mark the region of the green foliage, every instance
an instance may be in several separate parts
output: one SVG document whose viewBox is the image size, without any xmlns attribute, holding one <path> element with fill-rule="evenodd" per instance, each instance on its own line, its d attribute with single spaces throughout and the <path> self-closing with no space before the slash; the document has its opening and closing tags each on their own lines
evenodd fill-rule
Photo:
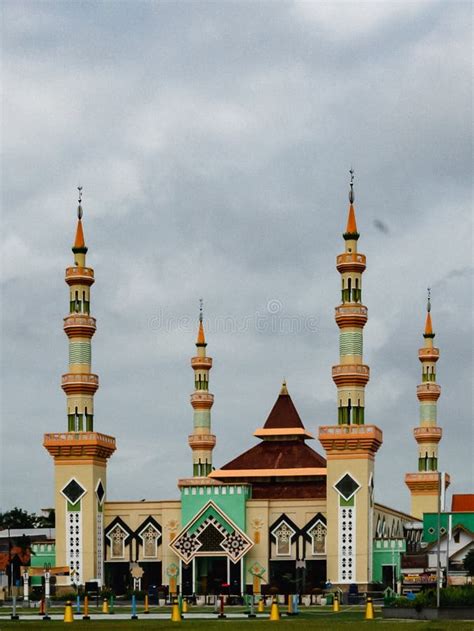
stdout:
<svg viewBox="0 0 474 631">
<path fill-rule="evenodd" d="M 463 562 L 464 569 L 467 571 L 470 576 L 474 576 L 474 548 L 467 553 L 466 557 L 464 557 Z"/>
<path fill-rule="evenodd" d="M 440 605 L 442 608 L 455 607 L 474 607 L 474 586 L 469 585 L 463 586 L 452 586 L 441 590 L 440 597 Z M 415 608 L 418 612 L 423 608 L 429 608 L 436 607 L 436 591 L 432 589 L 419 592 L 414 600 L 409 600 L 404 597 L 398 598 L 391 606 L 399 608 Z"/>
<path fill-rule="evenodd" d="M 28 513 L 27 511 L 17 507 L 15 507 L 9 511 L 0 514 L 0 529 L 34 528 L 46 528 L 55 526 L 55 514 L 54 509 L 50 509 L 47 516 L 37 515 L 34 513 Z"/>
</svg>

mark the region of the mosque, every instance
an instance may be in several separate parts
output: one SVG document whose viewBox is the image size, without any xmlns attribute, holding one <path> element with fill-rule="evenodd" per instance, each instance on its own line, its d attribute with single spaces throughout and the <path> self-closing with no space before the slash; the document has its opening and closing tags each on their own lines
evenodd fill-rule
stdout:
<svg viewBox="0 0 474 631">
<path fill-rule="evenodd" d="M 359 235 L 354 207 L 353 171 L 351 174 L 347 225 L 343 237 L 344 250 L 336 257 L 336 267 L 341 277 L 341 301 L 334 311 L 339 333 L 339 362 L 331 368 L 337 392 L 337 416 L 332 424 L 319 426 L 317 438 L 322 448 L 320 454 L 314 446 L 315 438 L 302 421 L 284 382 L 263 427 L 256 427 L 254 435 L 260 442 L 218 468 L 212 463 L 216 437 L 211 428 L 211 414 L 214 398 L 210 391 L 211 358 L 208 354 L 201 307 L 197 330 L 196 353 L 191 359 L 195 387 L 191 395 L 194 422 L 188 439 L 192 454 L 192 475 L 177 480 L 179 499 L 148 501 L 107 501 L 107 462 L 116 450 L 115 438 L 101 433 L 94 417 L 94 396 L 99 386 L 99 377 L 91 371 L 91 343 L 97 324 L 91 313 L 91 293 L 95 270 L 87 266 L 80 194 L 72 265 L 66 269 L 65 280 L 69 288 L 69 313 L 64 319 L 64 329 L 69 341 L 69 368 L 61 383 L 67 399 L 67 430 L 44 434 L 44 446 L 54 460 L 56 528 L 55 564 L 69 567 L 69 576 L 58 577 L 58 588 L 98 581 L 121 593 L 132 586 L 145 589 L 154 584 L 175 594 L 218 594 L 226 584 L 231 594 L 264 593 L 273 587 L 280 593 L 309 592 L 328 583 L 346 590 L 355 583 L 361 591 L 382 578 L 384 562 L 394 573 L 413 533 L 419 532 L 423 514 L 436 512 L 441 481 L 438 471 L 438 444 L 443 434 L 435 416 L 441 387 L 436 383 L 436 365 L 440 351 L 435 347 L 429 300 L 422 346 L 418 353 L 422 366 L 422 383 L 416 388 L 420 406 L 420 422 L 414 433 L 418 448 L 417 472 L 407 474 L 405 480 L 411 494 L 411 515 L 374 502 L 374 460 L 384 438 L 380 427 L 365 421 L 365 388 L 371 372 L 363 360 L 363 330 L 369 315 L 362 301 L 362 277 L 366 267 L 366 256 L 358 251 Z M 442 486 L 450 484 L 447 475 Z"/>
</svg>

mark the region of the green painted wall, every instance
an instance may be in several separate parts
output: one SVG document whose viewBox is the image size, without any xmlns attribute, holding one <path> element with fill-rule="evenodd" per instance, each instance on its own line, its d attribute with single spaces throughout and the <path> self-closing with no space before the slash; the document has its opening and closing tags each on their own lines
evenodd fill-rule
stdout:
<svg viewBox="0 0 474 631">
<path fill-rule="evenodd" d="M 441 536 L 448 530 L 448 519 L 449 515 L 452 515 L 452 528 L 458 525 L 462 525 L 473 532 L 474 532 L 474 512 L 470 512 L 466 513 L 441 513 L 440 519 L 441 527 Z M 425 513 L 423 516 L 423 541 L 430 543 L 437 541 L 437 513 Z"/>
<path fill-rule="evenodd" d="M 190 521 L 198 514 L 207 503 L 211 500 L 240 528 L 245 532 L 246 524 L 246 502 L 250 497 L 250 488 L 242 485 L 225 485 L 221 486 L 184 487 L 181 491 L 181 513 L 182 527 Z"/>
<path fill-rule="evenodd" d="M 395 565 L 397 578 L 401 574 L 400 570 L 401 566 L 401 556 L 406 550 L 406 541 L 403 539 L 377 539 L 373 541 L 373 582 L 382 582 L 383 575 L 382 570 L 382 565 Z"/>
<path fill-rule="evenodd" d="M 32 543 L 31 567 L 43 568 L 45 563 L 50 563 L 51 567 L 55 567 L 56 563 L 55 554 L 55 543 L 51 542 L 47 542 L 43 543 Z M 31 579 L 31 585 L 33 586 L 42 585 L 41 576 L 33 576 Z"/>
</svg>

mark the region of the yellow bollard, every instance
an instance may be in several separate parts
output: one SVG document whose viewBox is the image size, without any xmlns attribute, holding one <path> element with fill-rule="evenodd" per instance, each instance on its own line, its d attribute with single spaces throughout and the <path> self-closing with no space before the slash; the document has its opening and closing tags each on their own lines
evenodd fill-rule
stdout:
<svg viewBox="0 0 474 631">
<path fill-rule="evenodd" d="M 293 597 L 290 593 L 288 596 L 288 608 L 287 615 L 291 616 L 294 614 L 293 603 Z"/>
<path fill-rule="evenodd" d="M 340 612 L 340 606 L 338 594 L 334 594 L 333 605 L 333 612 L 337 613 Z"/>
<path fill-rule="evenodd" d="M 144 614 L 149 614 L 149 598 L 148 594 L 145 594 L 144 601 Z"/>
<path fill-rule="evenodd" d="M 264 613 L 265 609 L 264 605 L 264 601 L 263 598 L 260 598 L 258 602 L 258 606 L 257 611 L 259 613 Z"/>
<path fill-rule="evenodd" d="M 103 602 L 102 609 L 102 613 L 105 614 L 109 614 L 109 605 L 107 599 L 104 599 Z"/>
<path fill-rule="evenodd" d="M 272 621 L 279 621 L 280 619 L 280 615 L 279 606 L 276 597 L 273 597 L 270 614 L 269 620 Z"/>
<path fill-rule="evenodd" d="M 171 617 L 171 621 L 174 622 L 181 622 L 182 618 L 179 610 L 179 606 L 177 598 L 174 598 L 173 600 Z"/>
<path fill-rule="evenodd" d="M 368 620 L 373 620 L 374 618 L 374 608 L 372 600 L 372 598 L 368 596 L 366 604 L 365 619 Z"/>
<path fill-rule="evenodd" d="M 89 612 L 89 602 L 88 597 L 89 596 L 85 595 L 84 600 L 84 607 L 83 620 L 88 620 L 90 619 Z"/>
<path fill-rule="evenodd" d="M 182 613 L 188 613 L 188 603 L 187 598 L 183 598 L 182 605 Z"/>
<path fill-rule="evenodd" d="M 74 620 L 72 605 L 71 601 L 67 601 L 65 606 L 64 617 L 64 622 L 67 623 L 72 623 Z"/>
</svg>

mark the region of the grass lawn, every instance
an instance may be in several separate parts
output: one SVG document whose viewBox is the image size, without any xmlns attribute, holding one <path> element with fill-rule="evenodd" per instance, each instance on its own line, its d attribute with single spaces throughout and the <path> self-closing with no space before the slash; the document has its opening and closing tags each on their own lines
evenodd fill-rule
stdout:
<svg viewBox="0 0 474 631">
<path fill-rule="evenodd" d="M 304 613 L 297 618 L 282 618 L 281 622 L 274 623 L 267 620 L 249 620 L 245 619 L 237 620 L 198 620 L 186 619 L 179 623 L 173 623 L 169 620 L 147 620 L 143 616 L 137 621 L 125 620 L 114 620 L 112 616 L 100 621 L 89 621 L 75 620 L 72 628 L 70 624 L 55 621 L 45 622 L 40 618 L 38 620 L 13 622 L 0 617 L 0 631 L 15 629 L 35 631 L 52 626 L 56 630 L 63 629 L 117 631 L 135 629 L 139 630 L 144 629 L 169 630 L 189 627 L 197 630 L 208 631 L 261 631 L 280 627 L 286 631 L 302 631 L 306 629 L 344 631 L 349 631 L 353 629 L 368 629 L 376 627 L 384 631 L 393 631 L 403 629 L 410 631 L 474 631 L 474 622 L 448 621 L 437 622 L 433 621 L 420 622 L 406 621 L 384 621 L 379 614 L 375 621 L 365 621 L 362 613 L 356 612 L 342 612 L 338 614 L 323 613 L 319 614 Z"/>
</svg>

